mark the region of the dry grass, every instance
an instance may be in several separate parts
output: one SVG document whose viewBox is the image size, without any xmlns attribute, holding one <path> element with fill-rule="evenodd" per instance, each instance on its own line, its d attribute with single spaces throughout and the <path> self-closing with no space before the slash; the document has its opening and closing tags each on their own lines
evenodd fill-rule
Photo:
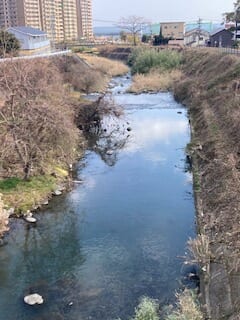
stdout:
<svg viewBox="0 0 240 320">
<path fill-rule="evenodd" d="M 204 318 L 202 313 L 196 301 L 196 297 L 193 291 L 189 290 L 186 290 L 181 293 L 177 295 L 178 302 L 177 305 L 177 310 L 175 310 L 172 314 L 168 316 L 166 320 L 203 320 Z"/>
<path fill-rule="evenodd" d="M 172 89 L 174 82 L 180 79 L 182 74 L 180 70 L 173 70 L 169 72 L 160 72 L 156 70 L 152 70 L 150 73 L 146 74 L 136 74 L 133 78 L 133 83 L 129 89 L 128 91 L 133 93 L 150 92 L 167 91 Z"/>
<path fill-rule="evenodd" d="M 126 64 L 120 61 L 112 60 L 102 57 L 95 56 L 95 55 L 80 54 L 78 55 L 82 58 L 95 69 L 101 72 L 106 75 L 110 76 L 111 77 L 119 76 L 125 74 L 129 71 L 129 69 Z"/>
<path fill-rule="evenodd" d="M 198 238 L 188 240 L 188 247 L 190 254 L 190 260 L 191 258 L 193 263 L 197 263 L 201 265 L 206 267 L 210 262 L 212 255 L 210 248 L 210 244 L 209 237 L 205 235 L 201 234 L 196 237 Z"/>
<path fill-rule="evenodd" d="M 7 212 L 7 210 L 5 210 L 4 205 L 2 199 L 2 195 L 0 192 L 0 238 L 4 233 L 5 232 L 9 230 L 8 225 L 8 220 L 9 216 Z"/>
</svg>

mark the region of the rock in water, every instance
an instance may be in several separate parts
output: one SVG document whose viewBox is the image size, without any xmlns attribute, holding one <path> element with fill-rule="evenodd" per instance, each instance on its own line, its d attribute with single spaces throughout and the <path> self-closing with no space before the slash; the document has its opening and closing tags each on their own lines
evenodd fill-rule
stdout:
<svg viewBox="0 0 240 320">
<path fill-rule="evenodd" d="M 25 219 L 26 221 L 32 223 L 36 223 L 37 221 L 37 219 L 33 217 L 29 216 L 26 216 Z"/>
<path fill-rule="evenodd" d="M 24 297 L 24 302 L 29 305 L 42 304 L 43 304 L 44 301 L 42 296 L 36 293 L 32 294 L 31 294 Z"/>
<path fill-rule="evenodd" d="M 62 195 L 62 191 L 58 190 L 57 189 L 54 193 L 55 196 L 59 196 Z"/>
</svg>

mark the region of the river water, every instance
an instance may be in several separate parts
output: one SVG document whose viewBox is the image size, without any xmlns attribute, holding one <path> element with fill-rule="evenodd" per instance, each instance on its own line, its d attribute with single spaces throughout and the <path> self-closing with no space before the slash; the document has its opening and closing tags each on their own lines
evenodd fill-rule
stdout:
<svg viewBox="0 0 240 320">
<path fill-rule="evenodd" d="M 125 77 L 116 79 L 112 91 L 116 102 L 122 105 L 125 111 L 124 119 L 116 123 L 107 123 L 104 137 L 95 139 L 91 148 L 77 166 L 76 180 L 83 180 L 70 193 L 53 199 L 47 209 L 37 214 L 37 227 L 30 227 L 23 221 L 13 222 L 13 229 L 7 237 L 8 244 L 0 249 L 0 320 L 7 320 L 58 320 L 62 319 L 73 320 L 113 320 L 118 318 L 127 319 L 132 315 L 140 297 L 145 295 L 159 300 L 161 305 L 173 302 L 175 291 L 182 287 L 181 280 L 181 271 L 187 238 L 194 236 L 194 210 L 191 175 L 186 168 L 184 149 L 190 138 L 186 110 L 174 100 L 170 93 L 132 95 L 123 92 L 130 81 Z M 42 295 L 45 301 L 44 305 L 31 307 L 23 303 L 24 294 L 36 292 Z"/>
</svg>

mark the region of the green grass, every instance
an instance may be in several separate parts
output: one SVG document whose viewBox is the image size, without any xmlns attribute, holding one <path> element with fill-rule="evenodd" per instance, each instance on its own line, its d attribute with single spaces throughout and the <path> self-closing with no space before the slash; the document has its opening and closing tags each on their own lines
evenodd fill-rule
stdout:
<svg viewBox="0 0 240 320">
<path fill-rule="evenodd" d="M 20 214 L 27 211 L 27 210 L 31 210 L 34 206 L 39 205 L 43 200 L 47 199 L 49 195 L 55 190 L 57 183 L 57 179 L 50 175 L 45 175 L 41 176 L 36 176 L 26 181 L 15 177 L 10 178 L 6 179 L 0 181 L 0 193 L 2 193 L 4 202 L 7 206 L 16 208 L 16 214 Z"/>
<path fill-rule="evenodd" d="M 180 68 L 182 61 L 182 54 L 176 51 L 166 50 L 157 51 L 153 49 L 145 49 L 139 48 L 141 49 L 135 49 L 129 58 L 129 64 L 131 68 L 133 74 L 139 73 L 143 73 L 143 74 L 147 73 L 152 69 L 159 69 L 162 71 L 167 71 Z"/>
<path fill-rule="evenodd" d="M 21 181 L 21 179 L 15 177 L 11 177 L 13 178 L 10 178 L 3 180 L 0 181 L 0 188 L 1 192 L 5 192 L 15 189 L 17 186 Z"/>
</svg>

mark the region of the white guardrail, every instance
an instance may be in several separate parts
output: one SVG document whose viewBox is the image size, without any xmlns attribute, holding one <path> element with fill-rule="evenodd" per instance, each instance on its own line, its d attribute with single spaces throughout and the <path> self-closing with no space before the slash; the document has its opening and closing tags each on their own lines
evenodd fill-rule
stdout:
<svg viewBox="0 0 240 320">
<path fill-rule="evenodd" d="M 43 58 L 55 56 L 64 55 L 71 53 L 73 52 L 70 50 L 65 50 L 63 51 L 58 51 L 50 53 L 34 54 L 36 55 L 23 56 L 7 58 L 0 59 L 0 62 L 5 62 L 19 60 L 25 60 L 39 58 Z"/>
</svg>

